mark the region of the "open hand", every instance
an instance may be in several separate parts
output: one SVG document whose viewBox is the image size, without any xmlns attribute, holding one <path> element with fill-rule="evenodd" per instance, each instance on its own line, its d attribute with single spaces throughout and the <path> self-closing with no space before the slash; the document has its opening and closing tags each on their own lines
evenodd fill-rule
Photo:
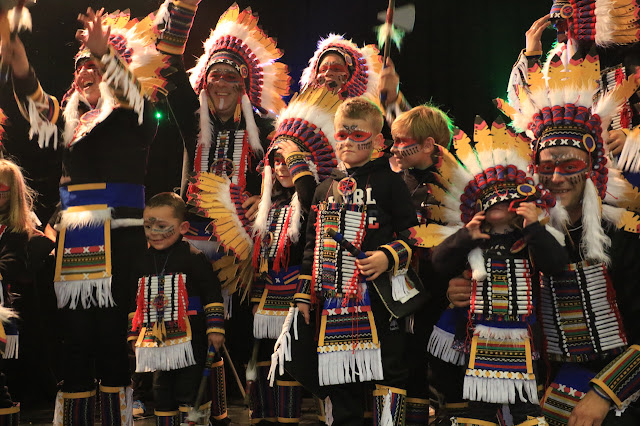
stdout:
<svg viewBox="0 0 640 426">
<path fill-rule="evenodd" d="M 524 218 L 523 227 L 526 227 L 534 223 L 538 222 L 538 211 L 535 203 L 529 202 L 521 202 L 516 209 L 516 213 Z"/>
<path fill-rule="evenodd" d="M 542 51 L 542 45 L 541 40 L 542 34 L 547 27 L 549 23 L 550 15 L 545 15 L 539 19 L 534 22 L 530 28 L 525 34 L 526 38 L 526 46 L 525 53 L 537 52 Z"/>
<path fill-rule="evenodd" d="M 476 213 L 472 219 L 465 225 L 470 235 L 473 240 L 484 239 L 489 239 L 490 235 L 483 233 L 481 229 L 482 223 L 485 219 L 485 211 L 481 211 Z"/>
<path fill-rule="evenodd" d="M 90 50 L 91 54 L 99 58 L 103 56 L 108 50 L 108 42 L 111 29 L 109 26 L 103 28 L 102 21 L 104 14 L 104 10 L 103 8 L 95 12 L 92 8 L 88 8 L 86 14 L 79 14 L 78 19 L 83 25 L 85 29 L 76 31 L 76 39 L 82 43 L 86 47 Z"/>
<path fill-rule="evenodd" d="M 624 147 L 626 140 L 627 136 L 623 131 L 619 130 L 611 130 L 606 141 L 605 141 L 608 147 L 610 153 L 615 156 L 619 155 L 622 151 Z"/>
</svg>

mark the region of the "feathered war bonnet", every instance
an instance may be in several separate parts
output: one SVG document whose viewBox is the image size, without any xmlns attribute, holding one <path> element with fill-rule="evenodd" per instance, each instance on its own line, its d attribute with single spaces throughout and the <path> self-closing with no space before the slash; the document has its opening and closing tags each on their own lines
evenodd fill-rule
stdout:
<svg viewBox="0 0 640 426">
<path fill-rule="evenodd" d="M 319 40 L 314 56 L 309 60 L 309 66 L 303 71 L 300 81 L 300 88 L 304 88 L 315 86 L 319 68 L 323 58 L 326 54 L 333 53 L 339 55 L 346 63 L 349 73 L 349 77 L 339 92 L 342 99 L 367 95 L 377 100 L 381 73 L 383 65 L 377 48 L 373 45 L 366 45 L 359 49 L 356 44 L 340 35 L 330 34 L 327 38 Z"/>
<path fill-rule="evenodd" d="M 569 39 L 580 41 L 593 42 L 602 47 L 617 45 L 631 44 L 640 41 L 640 23 L 638 19 L 639 8 L 637 0 L 554 0 L 550 13 L 550 19 L 558 26 L 560 31 L 566 30 Z"/>
<path fill-rule="evenodd" d="M 109 89 L 110 85 L 121 90 L 129 103 L 138 116 L 138 123 L 142 123 L 145 97 L 155 103 L 160 95 L 166 96 L 171 88 L 166 76 L 176 70 L 170 67 L 170 56 L 157 50 L 156 45 L 159 33 L 155 20 L 156 16 L 155 11 L 142 19 L 131 18 L 129 10 L 113 12 L 103 17 L 102 25 L 111 27 L 108 45 L 124 62 L 136 79 L 131 80 L 115 58 L 108 59 L 100 87 L 101 120 L 107 117 L 117 102 Z M 71 142 L 79 117 L 78 107 L 80 102 L 88 103 L 76 88 L 75 80 L 71 87 L 65 94 L 62 101 L 64 109 L 65 125 L 64 138 L 66 143 Z M 82 45 L 75 57 L 76 70 L 80 63 L 91 58 L 91 51 Z"/>
<path fill-rule="evenodd" d="M 196 66 L 189 71 L 191 84 L 200 99 L 200 128 L 199 143 L 206 146 L 210 144 L 211 134 L 202 130 L 212 128 L 209 113 L 206 75 L 211 66 L 222 63 L 233 66 L 244 80 L 244 93 L 241 99 L 242 114 L 244 115 L 249 143 L 254 153 L 264 155 L 253 113 L 254 108 L 264 114 L 272 114 L 284 108 L 285 104 L 281 97 L 289 95 L 290 78 L 287 65 L 276 61 L 282 57 L 283 53 L 276 45 L 276 41 L 268 36 L 258 25 L 258 17 L 252 13 L 251 7 L 241 11 L 235 2 L 220 18 L 215 28 L 204 43 L 204 53 L 198 60 Z"/>
<path fill-rule="evenodd" d="M 612 90 L 603 94 L 599 88 L 600 66 L 598 55 L 593 50 L 586 54 L 577 53 L 567 61 L 562 53 L 551 56 L 543 67 L 535 62 L 520 79 L 514 80 L 508 89 L 509 103 L 513 109 L 513 124 L 518 128 L 526 131 L 533 141 L 533 165 L 537 163 L 541 151 L 553 147 L 570 147 L 588 153 L 589 165 L 582 203 L 582 221 L 583 229 L 581 249 L 585 259 L 607 263 L 610 261 L 607 250 L 611 242 L 602 227 L 602 220 L 631 232 L 639 232 L 640 219 L 631 212 L 640 210 L 640 194 L 612 164 L 607 155 L 603 141 L 607 138 L 612 117 L 618 108 L 638 87 L 635 74 L 623 81 Z"/>
<path fill-rule="evenodd" d="M 267 236 L 268 217 L 272 204 L 272 191 L 275 178 L 272 169 L 273 158 L 280 142 L 286 140 L 294 142 L 297 146 L 306 156 L 305 160 L 317 184 L 329 177 L 332 171 L 338 165 L 335 153 L 334 122 L 334 114 L 342 102 L 339 96 L 322 87 L 317 88 L 309 88 L 303 92 L 294 96 L 287 107 L 280 114 L 272 141 L 263 160 L 263 174 L 261 199 L 253 229 L 256 240 L 253 250 L 260 251 L 260 241 Z M 294 194 L 291 203 L 293 211 L 287 231 L 288 240 L 295 243 L 298 239 L 300 231 L 301 207 L 297 194 Z"/>
</svg>

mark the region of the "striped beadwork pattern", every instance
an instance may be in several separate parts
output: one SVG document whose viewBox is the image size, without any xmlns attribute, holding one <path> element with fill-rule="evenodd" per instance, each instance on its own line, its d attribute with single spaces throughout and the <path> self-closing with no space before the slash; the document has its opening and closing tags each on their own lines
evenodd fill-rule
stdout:
<svg viewBox="0 0 640 426">
<path fill-rule="evenodd" d="M 552 276 L 542 275 L 541 308 L 543 326 L 547 344 L 547 352 L 552 360 L 563 361 L 583 361 L 603 358 L 621 353 L 626 346 L 627 339 L 622 323 L 613 286 L 606 266 L 601 263 L 591 264 L 587 261 L 568 265 L 562 273 Z"/>
<path fill-rule="evenodd" d="M 406 409 L 406 391 L 402 389 L 392 388 L 378 385 L 373 392 L 374 400 L 374 409 L 373 422 L 374 426 L 382 426 L 389 423 L 382 423 L 385 409 L 389 409 L 393 425 L 405 425 Z M 385 407 L 386 404 L 389 408 Z"/>
<path fill-rule="evenodd" d="M 292 298 L 295 293 L 298 284 L 297 280 L 299 272 L 299 267 L 293 267 L 280 274 L 276 275 L 275 277 L 270 274 L 264 277 L 266 282 L 262 297 L 258 307 L 257 313 L 264 315 L 269 315 L 286 316 L 291 303 Z"/>
<path fill-rule="evenodd" d="M 542 413 L 550 426 L 566 426 L 572 411 L 579 401 L 584 397 L 585 393 L 579 391 L 571 387 L 555 383 L 552 383 L 547 390 L 544 403 L 542 407 Z"/>
<path fill-rule="evenodd" d="M 246 171 L 249 153 L 245 130 L 239 129 L 240 130 L 222 131 L 216 133 L 215 145 L 208 146 L 200 144 L 198 145 L 194 162 L 194 172 L 211 172 L 217 175 L 227 176 L 233 184 L 237 184 L 244 188 Z"/>
<path fill-rule="evenodd" d="M 160 37 L 157 48 L 161 51 L 176 55 L 182 55 L 184 50 L 195 13 L 195 8 L 182 2 L 175 2 L 168 5 L 170 17 L 165 28 Z"/>
<path fill-rule="evenodd" d="M 89 425 L 94 423 L 94 416 L 96 403 L 95 398 L 96 391 L 76 393 L 63 393 L 63 426 L 82 425 Z"/>
<path fill-rule="evenodd" d="M 293 381 L 277 380 L 276 382 L 278 395 L 278 423 L 299 423 L 301 418 L 302 402 L 302 387 L 299 382 Z"/>
<path fill-rule="evenodd" d="M 227 410 L 226 391 L 226 387 L 224 369 L 224 362 L 222 358 L 218 361 L 213 363 L 211 367 L 211 372 L 210 379 L 212 400 L 211 407 L 211 418 L 217 420 L 225 419 L 228 415 Z"/>
<path fill-rule="evenodd" d="M 408 397 L 406 400 L 406 416 L 405 425 L 408 426 L 429 425 L 429 399 L 412 398 Z"/>
<path fill-rule="evenodd" d="M 601 371 L 596 375 L 592 382 L 600 387 L 614 402 L 619 409 L 623 409 L 640 396 L 640 345 L 632 345 L 623 353 L 612 361 Z"/>
<path fill-rule="evenodd" d="M 327 203 L 322 203 L 312 207 L 318 211 L 316 226 L 316 244 L 314 250 L 313 280 L 315 285 L 315 291 L 319 292 L 328 297 L 341 294 L 350 295 L 356 295 L 360 283 L 364 281 L 355 263 L 356 258 L 338 244 L 328 233 L 330 229 L 340 233 L 357 248 L 360 248 L 365 235 L 366 215 L 366 205 Z"/>
<path fill-rule="evenodd" d="M 267 259 L 273 261 L 276 257 L 279 250 L 284 250 L 286 246 L 287 236 L 287 230 L 288 226 L 285 226 L 290 218 L 292 211 L 290 204 L 282 207 L 271 208 L 268 217 L 268 232 L 262 242 L 260 249 L 260 258 Z"/>
<path fill-rule="evenodd" d="M 473 319 L 478 320 L 505 321 L 522 321 L 531 315 L 533 309 L 532 296 L 532 273 L 529 261 L 525 259 L 509 258 L 505 259 L 497 258 L 486 258 L 487 278 L 483 281 L 478 282 L 474 280 L 473 285 L 470 311 Z"/>
<path fill-rule="evenodd" d="M 224 323 L 224 307 L 223 303 L 209 303 L 204 308 L 206 318 L 207 328 L 207 334 L 213 332 L 221 333 L 225 334 Z"/>
<path fill-rule="evenodd" d="M 18 403 L 13 406 L 6 408 L 0 408 L 0 426 L 18 426 L 20 423 L 20 404 Z"/>
<path fill-rule="evenodd" d="M 270 361 L 265 361 L 256 363 L 257 372 L 257 376 L 250 389 L 249 410 L 251 423 L 257 423 L 260 421 L 277 422 L 278 396 L 278 391 L 277 387 L 271 387 L 267 378 L 270 365 Z"/>
<path fill-rule="evenodd" d="M 339 351 L 351 351 L 361 349 L 376 349 L 380 346 L 368 296 L 359 303 L 351 298 L 347 306 L 343 306 L 343 300 L 338 298 L 326 300 L 322 314 L 320 334 L 318 341 L 318 353 L 323 353 Z"/>
<path fill-rule="evenodd" d="M 510 379 L 519 380 L 535 380 L 532 368 L 532 359 L 531 350 L 528 339 L 508 339 L 480 338 L 476 335 L 473 336 L 469 366 L 465 376 L 484 378 Z"/>
</svg>

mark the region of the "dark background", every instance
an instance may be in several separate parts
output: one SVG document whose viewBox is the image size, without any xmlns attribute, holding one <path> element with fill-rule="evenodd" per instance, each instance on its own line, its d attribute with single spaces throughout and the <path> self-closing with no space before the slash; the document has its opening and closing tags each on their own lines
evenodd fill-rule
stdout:
<svg viewBox="0 0 640 426">
<path fill-rule="evenodd" d="M 412 105 L 431 101 L 449 113 L 457 125 L 467 132 L 471 132 L 475 115 L 480 114 L 487 120 L 493 120 L 498 114 L 492 103 L 493 97 L 504 96 L 510 70 L 524 44 L 524 34 L 534 20 L 548 12 L 551 0 L 517 2 L 502 0 L 439 2 L 428 0 L 413 0 L 416 7 L 415 30 L 406 36 L 401 51 L 392 50 L 392 58 L 401 77 L 401 89 Z M 324 0 L 311 2 L 306 0 L 255 0 L 238 2 L 241 7 L 250 6 L 260 17 L 260 23 L 267 33 L 278 40 L 278 45 L 284 52 L 283 62 L 289 65 L 293 83 L 292 93 L 296 91 L 300 75 L 314 51 L 318 40 L 331 32 L 344 34 L 358 44 L 375 43 L 374 26 L 378 25 L 376 13 L 386 9 L 387 0 Z M 88 7 L 104 7 L 109 10 L 130 8 L 133 16 L 142 16 L 157 8 L 161 0 L 100 1 L 62 0 L 40 0 L 31 10 L 34 32 L 22 36 L 32 63 L 45 90 L 60 98 L 73 80 L 73 57 L 79 48 L 73 37 L 77 28 L 76 15 Z M 27 170 L 34 187 L 42 193 L 39 214 L 44 221 L 54 202 L 60 166 L 57 153 L 50 150 L 38 150 L 35 143 L 26 140 L 26 123 L 12 111 L 10 96 L 3 96 L 2 106 L 10 116 L 11 124 L 5 145 Z M 181 160 L 179 138 L 167 107 L 159 106 L 163 115 L 149 160 L 148 194 L 168 190 L 177 185 Z M 222 13 L 232 2 L 202 0 L 184 57 L 188 69 L 202 52 L 202 44 Z M 543 38 L 544 46 L 548 48 L 555 34 L 549 29 Z M 408 0 L 397 0 L 397 6 L 408 4 Z"/>
</svg>

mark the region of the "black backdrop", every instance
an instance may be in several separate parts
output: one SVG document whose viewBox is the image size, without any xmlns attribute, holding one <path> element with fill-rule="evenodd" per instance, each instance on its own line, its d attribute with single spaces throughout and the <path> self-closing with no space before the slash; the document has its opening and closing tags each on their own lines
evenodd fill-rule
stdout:
<svg viewBox="0 0 640 426">
<path fill-rule="evenodd" d="M 413 106 L 430 100 L 450 113 L 457 125 L 467 132 L 471 131 L 475 115 L 480 114 L 487 120 L 493 120 L 498 114 L 490 101 L 497 96 L 504 96 L 508 75 L 520 49 L 524 48 L 524 33 L 535 19 L 548 12 L 551 0 L 514 2 L 510 0 L 458 1 L 413 0 L 416 7 L 415 30 L 406 36 L 401 51 L 392 50 L 392 56 L 401 77 L 401 88 Z M 328 0 L 312 2 L 305 0 L 240 0 L 240 7 L 252 6 L 253 11 L 259 14 L 261 25 L 285 52 L 282 60 L 289 65 L 295 92 L 300 75 L 314 51 L 318 39 L 332 32 L 345 34 L 359 44 L 375 42 L 374 26 L 378 24 L 376 14 L 387 7 L 386 0 Z M 75 0 L 40 0 L 31 10 L 33 21 L 33 33 L 22 35 L 27 51 L 45 90 L 60 97 L 72 82 L 73 57 L 79 46 L 74 40 L 77 13 L 89 7 L 104 7 L 110 10 L 130 8 L 134 16 L 142 16 L 156 8 L 162 2 L 158 0 L 109 0 L 97 1 Z M 14 118 L 8 96 L 3 96 L 2 106 L 8 110 L 12 123 L 6 144 L 8 149 L 24 166 L 33 180 L 33 184 L 42 194 L 41 200 L 48 208 L 40 210 L 41 216 L 47 216 L 54 198 L 59 167 L 56 152 L 36 150 L 34 143 L 26 141 L 26 124 L 19 118 Z M 177 144 L 179 137 L 167 111 L 163 111 L 165 117 L 160 121 L 156 139 L 149 161 L 148 194 L 169 190 L 178 183 L 181 149 Z M 202 0 L 185 54 L 186 67 L 192 66 L 202 51 L 202 42 L 230 2 Z M 547 31 L 543 39 L 546 48 L 553 39 L 554 31 Z M 397 6 L 408 4 L 409 0 L 397 0 Z"/>
</svg>

